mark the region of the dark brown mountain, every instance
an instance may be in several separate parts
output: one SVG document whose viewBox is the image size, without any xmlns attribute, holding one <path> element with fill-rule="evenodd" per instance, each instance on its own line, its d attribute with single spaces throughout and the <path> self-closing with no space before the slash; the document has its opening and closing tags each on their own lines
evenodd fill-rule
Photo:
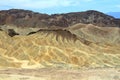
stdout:
<svg viewBox="0 0 120 80">
<path fill-rule="evenodd" d="M 0 11 L 0 25 L 14 25 L 20 27 L 48 27 L 52 26 L 67 27 L 78 23 L 91 24 L 89 23 L 99 26 L 104 26 L 102 27 L 107 26 L 116 27 L 120 27 L 120 19 L 116 19 L 113 17 L 97 11 L 91 10 L 84 12 L 76 12 L 72 13 L 60 14 L 55 14 L 51 15 L 38 13 L 27 10 L 17 9 L 12 9 L 8 10 L 4 10 Z"/>
<path fill-rule="evenodd" d="M 10 24 L 22 27 L 33 27 L 47 25 L 46 21 L 43 20 L 45 20 L 50 17 L 48 16 L 50 15 L 45 14 L 35 13 L 31 11 L 27 10 L 15 9 L 9 9 L 11 10 L 6 10 L 0 11 L 0 24 L 2 25 L 6 24 Z"/>
<path fill-rule="evenodd" d="M 63 14 L 58 15 L 61 16 L 62 15 L 68 22 L 67 23 L 71 25 L 78 23 L 91 24 L 93 24 L 99 26 L 104 26 L 102 27 L 106 26 L 110 26 L 114 27 L 115 26 L 120 27 L 120 19 L 116 19 L 113 17 L 100 12 L 92 10 L 88 10 L 90 11 L 82 12 L 78 12 Z"/>
</svg>

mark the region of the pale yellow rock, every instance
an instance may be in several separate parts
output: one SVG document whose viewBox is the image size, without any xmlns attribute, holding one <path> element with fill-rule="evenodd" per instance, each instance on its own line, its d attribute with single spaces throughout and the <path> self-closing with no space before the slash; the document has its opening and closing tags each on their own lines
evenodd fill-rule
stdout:
<svg viewBox="0 0 120 80">
<path fill-rule="evenodd" d="M 105 29 L 97 27 L 98 26 L 89 25 L 85 26 L 85 25 L 78 24 L 77 27 L 75 26 L 72 27 L 67 30 L 42 30 L 34 34 L 28 35 L 17 35 L 13 37 L 11 37 L 6 33 L 2 31 L 0 31 L 0 68 L 46 68 L 50 67 L 57 68 L 74 69 L 85 68 L 89 68 L 108 67 L 120 67 L 120 36 L 119 38 L 120 33 L 120 29 L 118 28 L 105 28 Z M 105 32 L 103 37 L 103 32 Z M 92 26 L 92 28 L 89 27 Z M 109 29 L 110 31 L 110 32 L 108 31 Z"/>
</svg>

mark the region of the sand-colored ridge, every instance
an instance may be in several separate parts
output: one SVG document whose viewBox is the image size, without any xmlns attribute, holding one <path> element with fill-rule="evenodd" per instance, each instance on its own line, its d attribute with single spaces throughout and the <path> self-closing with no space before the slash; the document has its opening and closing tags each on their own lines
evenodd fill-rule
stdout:
<svg viewBox="0 0 120 80">
<path fill-rule="evenodd" d="M 111 41 L 107 41 L 108 43 L 104 42 L 103 43 L 99 43 L 100 36 L 102 39 L 107 40 L 107 38 L 103 36 L 103 37 L 98 34 L 98 35 L 94 34 L 97 32 L 93 33 L 89 27 L 90 26 L 94 26 L 91 28 L 99 29 L 99 27 L 91 25 L 87 25 L 87 27 L 80 27 L 82 26 L 78 24 L 79 27 L 76 29 L 77 28 L 72 29 L 72 27 L 67 30 L 57 29 L 59 30 L 49 30 L 45 29 L 40 30 L 33 34 L 25 35 L 17 35 L 13 37 L 11 37 L 6 33 L 4 31 L 0 31 L 0 53 L 1 51 L 0 58 L 0 68 L 6 68 L 10 67 L 17 68 L 43 68 L 47 67 L 64 68 L 70 68 L 77 69 L 87 67 L 87 68 L 106 67 L 120 67 L 120 48 L 119 41 L 118 32 L 114 33 L 118 36 L 117 37 L 110 36 L 113 37 L 109 40 L 113 40 L 116 38 L 116 42 L 114 41 L 111 43 L 108 42 L 112 42 Z M 81 36 L 81 32 L 86 36 L 82 37 Z M 113 30 L 119 31 L 119 29 L 113 28 Z M 98 36 L 99 37 L 94 38 L 94 36 Z M 88 39 L 85 38 L 87 38 L 86 35 L 88 36 Z M 97 41 L 93 40 L 96 39 Z M 76 33 L 80 32 L 79 33 L 79 34 Z M 107 35 L 106 33 L 105 36 Z"/>
</svg>

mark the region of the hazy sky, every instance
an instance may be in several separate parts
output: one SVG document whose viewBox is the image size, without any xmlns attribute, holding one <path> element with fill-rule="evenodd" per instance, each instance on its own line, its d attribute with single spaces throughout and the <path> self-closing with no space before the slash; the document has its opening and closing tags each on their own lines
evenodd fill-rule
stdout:
<svg viewBox="0 0 120 80">
<path fill-rule="evenodd" d="M 81 11 L 92 10 L 97 10 L 103 12 L 120 12 L 120 0 L 0 0 L 0 10 L 13 9 L 11 8 L 20 9 L 25 9 L 34 11 L 38 12 L 51 14 L 52 12 L 52 14 L 55 13 L 60 13 L 75 12 Z"/>
</svg>

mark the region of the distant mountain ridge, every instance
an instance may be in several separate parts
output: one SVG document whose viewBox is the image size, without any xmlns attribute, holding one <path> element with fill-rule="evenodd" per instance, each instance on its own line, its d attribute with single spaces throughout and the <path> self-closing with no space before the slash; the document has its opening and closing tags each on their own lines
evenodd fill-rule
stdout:
<svg viewBox="0 0 120 80">
<path fill-rule="evenodd" d="M 112 16 L 116 18 L 119 18 L 120 20 L 120 12 L 108 12 L 107 14 Z"/>
<path fill-rule="evenodd" d="M 55 14 L 51 15 L 39 13 L 33 12 L 28 10 L 16 9 L 12 9 L 8 10 L 4 10 L 0 11 L 0 25 L 14 25 L 20 27 L 38 27 L 42 28 L 54 26 L 62 27 L 66 27 L 74 25 L 78 23 L 90 24 L 94 24 L 94 25 L 103 27 L 105 26 L 116 27 L 120 27 L 120 19 L 117 19 L 113 17 L 97 11 L 91 10 L 83 12 L 77 12 L 62 14 Z"/>
</svg>

